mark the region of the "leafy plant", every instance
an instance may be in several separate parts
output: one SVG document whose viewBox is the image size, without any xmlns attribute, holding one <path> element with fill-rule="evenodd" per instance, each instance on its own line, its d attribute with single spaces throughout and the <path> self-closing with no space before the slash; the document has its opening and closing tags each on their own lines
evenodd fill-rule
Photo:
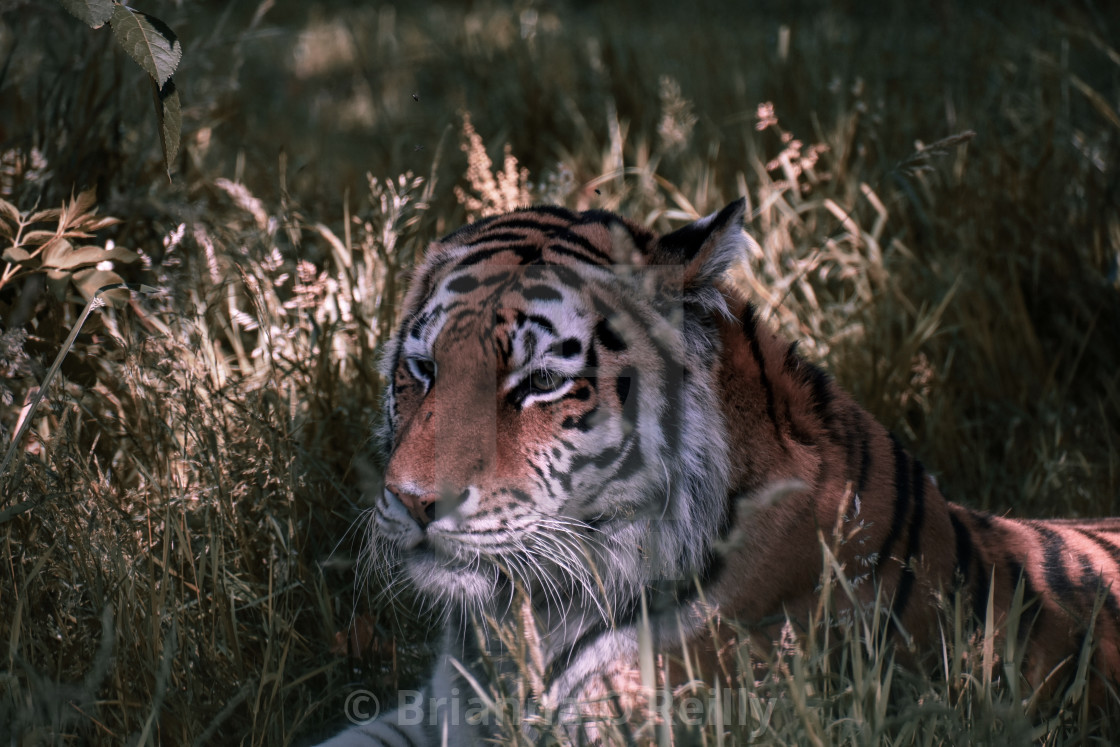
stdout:
<svg viewBox="0 0 1120 747">
<path fill-rule="evenodd" d="M 132 263 L 139 257 L 135 252 L 108 242 L 104 245 L 75 243 L 93 237 L 96 231 L 120 223 L 119 219 L 97 215 L 94 189 L 83 192 L 58 208 L 21 213 L 15 205 L 0 198 L 0 237 L 6 244 L 0 257 L 5 264 L 0 273 L 0 289 L 10 282 L 32 273 L 45 273 L 48 286 L 59 301 L 64 300 L 68 286 L 72 284 L 87 302 L 92 299 L 97 288 L 124 281 L 112 268 L 112 262 Z M 55 221 L 56 227 L 52 230 L 36 226 Z"/>
<path fill-rule="evenodd" d="M 182 47 L 175 33 L 161 20 L 111 0 L 59 0 L 65 9 L 95 30 L 108 23 L 118 44 L 150 77 L 160 139 L 165 164 L 170 178 L 171 164 L 178 153 L 181 128 L 181 104 L 172 76 L 182 58 Z"/>
</svg>

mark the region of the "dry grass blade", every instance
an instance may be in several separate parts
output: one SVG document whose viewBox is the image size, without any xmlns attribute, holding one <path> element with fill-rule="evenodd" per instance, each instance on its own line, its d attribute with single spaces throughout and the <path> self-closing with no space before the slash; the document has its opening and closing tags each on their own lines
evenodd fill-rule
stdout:
<svg viewBox="0 0 1120 747">
<path fill-rule="evenodd" d="M 1097 111 L 1103 117 L 1115 128 L 1120 132 L 1120 116 L 1112 106 L 1108 103 L 1107 99 L 1095 90 L 1077 75 L 1070 75 L 1070 81 L 1078 91 L 1086 97 Z"/>
<path fill-rule="evenodd" d="M 7 484 L 9 477 L 8 470 L 24 436 L 34 420 L 35 413 L 59 368 L 72 347 L 81 329 L 92 310 L 103 305 L 100 295 L 115 290 L 129 290 L 144 293 L 155 292 L 155 288 L 137 284 L 115 283 L 98 288 L 88 301 L 63 344 L 61 349 L 40 384 L 28 407 L 22 414 L 22 421 L 0 465 L 0 483 L 5 489 L 0 491 L 0 500 L 9 493 Z"/>
</svg>

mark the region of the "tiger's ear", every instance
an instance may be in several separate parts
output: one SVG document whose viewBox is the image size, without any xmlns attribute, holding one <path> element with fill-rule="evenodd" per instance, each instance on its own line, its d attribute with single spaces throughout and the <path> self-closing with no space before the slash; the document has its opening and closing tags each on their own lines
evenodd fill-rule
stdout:
<svg viewBox="0 0 1120 747">
<path fill-rule="evenodd" d="M 652 258 L 655 263 L 681 265 L 683 269 L 682 279 L 685 289 L 714 284 L 734 262 L 744 255 L 748 241 L 743 228 L 746 205 L 745 198 L 740 198 L 716 213 L 711 214 L 662 237 L 658 240 Z"/>
<path fill-rule="evenodd" d="M 720 210 L 659 238 L 646 258 L 646 262 L 661 275 L 659 295 L 663 298 L 672 299 L 704 308 L 710 313 L 721 307 L 721 295 L 714 285 L 732 265 L 745 254 L 749 240 L 743 228 L 746 205 L 745 199 L 740 198 Z"/>
</svg>

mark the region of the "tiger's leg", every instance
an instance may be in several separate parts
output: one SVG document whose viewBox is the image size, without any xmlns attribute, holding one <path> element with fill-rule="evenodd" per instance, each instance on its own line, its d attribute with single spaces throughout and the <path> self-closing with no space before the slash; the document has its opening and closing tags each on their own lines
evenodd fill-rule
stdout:
<svg viewBox="0 0 1120 747">
<path fill-rule="evenodd" d="M 486 737 L 469 721 L 469 688 L 452 664 L 449 656 L 445 653 L 439 659 L 432 677 L 427 686 L 400 699 L 395 710 L 391 710 L 366 723 L 360 723 L 322 743 L 318 747 L 422 747 L 429 745 L 448 745 L 452 747 L 474 745 Z"/>
<path fill-rule="evenodd" d="M 416 747 L 422 745 L 437 744 L 425 720 L 418 724 L 401 724 L 399 721 L 402 711 L 392 711 L 364 724 L 359 724 L 318 745 L 320 747 Z"/>
</svg>

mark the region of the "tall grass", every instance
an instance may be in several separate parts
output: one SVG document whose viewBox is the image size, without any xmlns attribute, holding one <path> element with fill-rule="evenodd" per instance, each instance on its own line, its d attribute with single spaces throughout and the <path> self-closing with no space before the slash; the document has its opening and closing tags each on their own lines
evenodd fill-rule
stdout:
<svg viewBox="0 0 1120 747">
<path fill-rule="evenodd" d="M 370 436 L 381 387 L 374 365 L 410 268 L 427 241 L 486 211 L 528 199 L 615 210 L 664 230 L 745 195 L 756 249 L 732 275 L 773 324 L 797 339 L 931 467 L 952 499 L 1019 517 L 1120 514 L 1120 215 L 1117 194 L 1120 17 L 1112 7 L 806 3 L 796 9 L 674 4 L 349 6 L 345 3 L 188 7 L 159 12 L 181 34 L 186 54 L 177 78 L 185 108 L 184 144 L 174 184 L 167 186 L 147 112 L 131 106 L 140 76 L 111 56 L 100 38 L 60 12 L 22 3 L 0 12 L 0 196 L 23 211 L 56 206 L 80 189 L 97 185 L 101 212 L 124 220 L 94 237 L 136 250 L 142 261 L 116 270 L 159 291 L 93 315 L 51 386 L 0 494 L 0 642 L 0 736 L 24 742 L 297 744 L 341 725 L 345 695 L 362 686 L 384 697 L 420 681 L 431 651 L 428 624 L 401 602 L 353 584 L 363 531 L 357 521 L 379 476 Z M 776 653 L 748 724 L 726 737 L 733 742 L 889 744 L 1038 741 L 1060 745 L 1101 731 L 1080 700 L 1059 705 L 1053 721 L 1025 707 L 1016 681 L 977 664 L 985 652 L 948 601 L 940 668 L 898 668 L 876 619 L 832 621 L 827 593 L 816 632 Z M 77 298 L 54 300 L 32 276 L 0 288 L 0 432 L 5 446 L 82 305 Z M 719 744 L 714 731 L 678 737 Z M 843 592 L 835 573 L 822 589 Z"/>
</svg>

